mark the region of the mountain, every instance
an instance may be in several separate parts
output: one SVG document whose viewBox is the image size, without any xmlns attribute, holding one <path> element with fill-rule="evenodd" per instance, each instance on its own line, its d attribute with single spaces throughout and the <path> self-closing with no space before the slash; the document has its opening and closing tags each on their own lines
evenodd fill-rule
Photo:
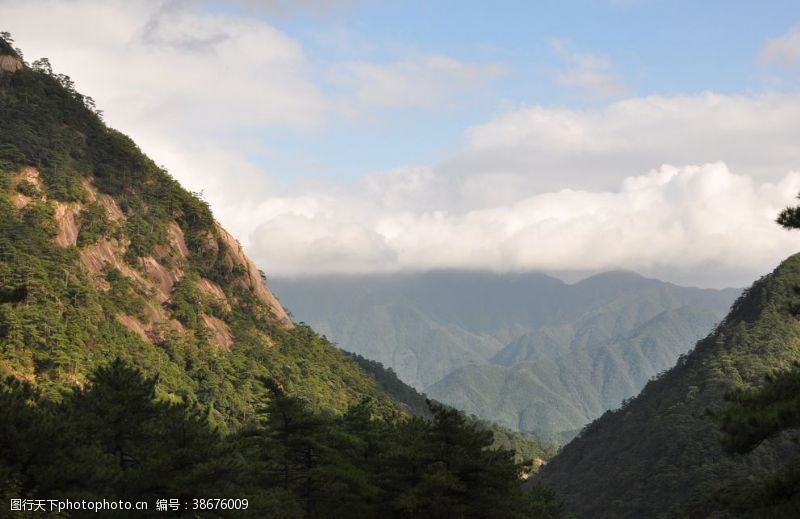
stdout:
<svg viewBox="0 0 800 519">
<path fill-rule="evenodd" d="M 463 518 L 558 516 L 559 505 L 550 492 L 525 493 L 520 485 L 520 473 L 531 471 L 516 460 L 551 456 L 552 450 L 529 438 L 468 418 L 454 409 L 429 402 L 376 363 L 345 354 L 306 325 L 293 323 L 235 239 L 215 221 L 205 201 L 184 189 L 124 135 L 106 126 L 91 99 L 80 94 L 66 75 L 54 74 L 47 59 L 28 65 L 0 31 L 0 499 L 21 517 L 38 517 L 69 501 L 69 516 L 129 515 L 135 502 L 137 517 L 159 517 L 170 500 L 191 516 L 437 518 L 451 513 Z"/>
<path fill-rule="evenodd" d="M 272 277 L 271 284 L 285 305 L 295 313 L 299 319 L 306 321 L 347 349 L 392 367 L 401 379 L 418 389 L 422 389 L 437 381 L 457 367 L 476 362 L 484 362 L 509 342 L 543 320 L 543 316 L 551 314 L 547 295 L 555 297 L 564 284 L 556 279 L 537 274 L 500 276 L 486 272 L 441 271 L 428 273 L 366 276 L 326 276 L 291 278 Z"/>
<path fill-rule="evenodd" d="M 468 422 L 493 433 L 494 447 L 513 451 L 517 462 L 533 462 L 535 470 L 555 454 L 555 446 L 542 440 L 536 436 L 514 431 L 493 422 L 482 420 L 472 414 L 466 418 Z M 387 369 L 381 364 L 356 354 L 350 353 L 355 362 L 374 378 L 381 389 L 402 405 L 413 415 L 426 419 L 433 418 L 430 406 L 430 401 L 427 397 L 401 381 L 391 369 Z M 436 401 L 436 405 L 442 405 Z"/>
<path fill-rule="evenodd" d="M 232 427 L 256 413 L 254 402 L 264 377 L 279 380 L 286 390 L 309 401 L 316 408 L 338 413 L 369 396 L 389 412 L 398 411 L 397 406 L 350 358 L 305 326 L 296 326 L 262 280 L 262 275 L 236 240 L 215 221 L 205 201 L 182 188 L 170 175 L 147 157 L 129 138 L 104 124 L 91 99 L 76 92 L 69 77 L 53 73 L 46 59 L 27 67 L 16 52 L 3 40 L 0 64 L 0 372 L 31 382 L 57 400 L 88 383 L 88 374 L 116 357 L 129 361 L 149 375 L 157 374 L 159 397 L 175 402 L 201 402 L 212 406 L 217 421 Z"/>
<path fill-rule="evenodd" d="M 662 312 L 632 331 L 610 339 L 571 329 L 546 329 L 522 336 L 494 356 L 490 365 L 472 365 L 458 369 L 426 390 L 430 396 L 477 415 L 517 430 L 530 431 L 554 441 L 569 438 L 586 424 L 606 411 L 617 407 L 626 399 L 638 393 L 650 378 L 666 369 L 699 338 L 708 333 L 719 319 L 717 312 L 701 307 L 683 306 Z"/>
<path fill-rule="evenodd" d="M 732 455 L 723 450 L 721 419 L 734 402 L 729 401 L 735 390 L 762 387 L 766 376 L 787 369 L 800 360 L 800 254 L 784 261 L 774 272 L 754 283 L 736 302 L 728 315 L 712 334 L 698 342 L 689 354 L 681 356 L 674 367 L 646 385 L 640 394 L 618 410 L 608 412 L 588 426 L 547 465 L 541 474 L 540 481 L 558 490 L 577 517 L 796 517 L 796 501 L 791 509 L 747 511 L 746 503 L 755 493 L 764 492 L 774 473 L 797 466 L 799 449 L 791 434 L 779 434 L 766 439 L 746 454 Z M 744 425 L 756 431 L 761 426 L 757 418 L 749 418 Z M 788 500 L 792 495 L 784 493 L 773 499 Z M 795 416 L 781 411 L 783 417 Z"/>
<path fill-rule="evenodd" d="M 372 358 L 394 369 L 401 379 L 440 401 L 517 430 L 529 431 L 555 439 L 574 432 L 599 415 L 637 393 L 651 377 L 673 365 L 675 360 L 717 323 L 740 291 L 730 289 L 722 291 L 680 287 L 627 272 L 607 272 L 570 285 L 542 274 L 496 274 L 487 272 L 441 271 L 412 274 L 361 276 L 321 276 L 302 278 L 272 278 L 271 284 L 286 307 L 347 350 Z"/>
</svg>

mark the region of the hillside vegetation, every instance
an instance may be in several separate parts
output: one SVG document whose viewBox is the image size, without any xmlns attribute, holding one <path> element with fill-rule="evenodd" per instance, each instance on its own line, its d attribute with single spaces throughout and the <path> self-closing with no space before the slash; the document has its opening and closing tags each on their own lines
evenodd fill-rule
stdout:
<svg viewBox="0 0 800 519">
<path fill-rule="evenodd" d="M 163 517 L 165 512 L 155 509 L 156 500 L 178 499 L 183 513 L 192 517 L 385 518 L 496 517 L 500 518 L 557 517 L 561 508 L 550 492 L 525 493 L 518 482 L 519 469 L 510 451 L 491 449 L 492 433 L 466 421 L 457 411 L 432 405 L 432 419 L 383 420 L 372 402 L 364 401 L 338 416 L 313 412 L 302 399 L 286 394 L 279 386 L 266 381 L 254 419 L 247 426 L 224 436 L 210 424 L 206 412 L 183 405 L 170 404 L 156 397 L 156 378 L 148 378 L 119 359 L 90 374 L 88 385 L 57 403 L 43 397 L 28 383 L 12 380 L 0 387 L 0 495 L 3 499 L 38 498 L 96 502 L 111 501 L 148 502 L 148 511 L 78 511 L 73 516 Z M 213 498 L 222 498 L 223 508 Z"/>
<path fill-rule="evenodd" d="M 517 462 L 525 464 L 533 464 L 533 469 L 538 469 L 541 464 L 552 457 L 555 453 L 555 447 L 552 443 L 544 442 L 540 437 L 515 431 L 493 422 L 481 419 L 474 415 L 468 415 L 461 413 L 466 421 L 482 430 L 487 430 L 493 433 L 493 447 L 513 451 Z M 356 354 L 348 353 L 367 373 L 373 376 L 380 388 L 399 403 L 414 416 L 425 419 L 433 418 L 430 406 L 449 407 L 437 402 L 431 402 L 427 397 L 401 381 L 391 369 L 387 369 L 380 363 L 366 359 Z"/>
<path fill-rule="evenodd" d="M 279 379 L 288 391 L 308 400 L 315 408 L 342 412 L 365 396 L 373 397 L 390 413 L 396 407 L 360 368 L 306 326 L 294 326 L 235 240 L 216 223 L 205 201 L 183 189 L 171 176 L 142 153 L 128 137 L 106 126 L 88 98 L 76 92 L 67 76 L 53 74 L 47 62 L 38 61 L 33 69 L 0 72 L 0 371 L 31 382 L 56 400 L 87 384 L 87 373 L 115 358 L 126 359 L 158 379 L 157 391 L 162 398 L 176 402 L 202 402 L 213 407 L 215 420 L 230 425 L 245 421 L 254 414 L 255 380 L 260 376 Z"/>
<path fill-rule="evenodd" d="M 786 371 L 800 359 L 800 254 L 788 258 L 771 274 L 754 283 L 734 305 L 729 315 L 711 335 L 697 343 L 692 353 L 682 356 L 675 367 L 645 386 L 641 394 L 616 411 L 608 412 L 589 426 L 544 468 L 539 480 L 557 489 L 578 517 L 792 517 L 798 512 L 797 501 L 789 501 L 797 490 L 797 475 L 780 475 L 798 465 L 798 446 L 791 433 L 797 411 L 794 399 L 785 396 L 781 405 L 780 395 L 794 386 L 791 377 L 766 393 L 753 391 L 765 384 L 765 376 Z M 730 410 L 736 402 L 745 407 L 739 412 Z M 763 485 L 774 477 L 770 489 Z"/>
</svg>

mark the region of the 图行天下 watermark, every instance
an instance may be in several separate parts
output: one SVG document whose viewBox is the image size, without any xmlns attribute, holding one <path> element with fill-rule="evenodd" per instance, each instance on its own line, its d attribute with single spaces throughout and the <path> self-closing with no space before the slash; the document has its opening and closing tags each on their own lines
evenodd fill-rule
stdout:
<svg viewBox="0 0 800 519">
<path fill-rule="evenodd" d="M 16 498 L 10 500 L 10 511 L 48 512 L 87 511 L 104 512 L 102 511 L 148 510 L 148 503 L 144 501 L 106 500 L 85 500 L 53 499 L 24 499 Z"/>
<path fill-rule="evenodd" d="M 32 499 L 15 498 L 10 500 L 10 511 L 15 512 L 49 512 L 92 511 L 96 512 L 117 511 L 145 511 L 150 510 L 149 501 L 106 500 Z M 154 510 L 161 512 L 173 512 L 185 510 L 246 510 L 249 506 L 248 499 L 204 498 L 195 498 L 184 500 L 173 498 L 168 499 L 160 498 L 154 500 Z"/>
</svg>

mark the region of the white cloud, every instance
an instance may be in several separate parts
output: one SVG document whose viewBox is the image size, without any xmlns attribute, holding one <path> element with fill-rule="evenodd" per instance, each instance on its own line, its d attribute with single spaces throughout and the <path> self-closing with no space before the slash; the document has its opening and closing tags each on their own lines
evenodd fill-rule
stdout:
<svg viewBox="0 0 800 519">
<path fill-rule="evenodd" d="M 655 96 L 625 99 L 595 110 L 579 110 L 536 106 L 501 115 L 483 124 L 468 129 L 465 150 L 442 168 L 446 174 L 455 177 L 471 177 L 451 200 L 470 206 L 504 203 L 514 200 L 518 193 L 540 192 L 565 187 L 576 189 L 610 189 L 624 176 L 635 175 L 663 163 L 700 164 L 724 160 L 735 171 L 760 180 L 774 180 L 791 170 L 800 170 L 800 149 L 795 145 L 800 132 L 800 93 L 733 96 L 705 93 L 700 95 L 671 97 Z M 514 186 L 508 190 L 487 190 L 499 182 Z"/>
<path fill-rule="evenodd" d="M 388 64 L 377 64 L 365 62 L 352 62 L 338 65 L 333 79 L 351 93 L 343 102 L 360 107 L 439 106 L 450 101 L 450 96 L 467 91 L 498 78 L 506 72 L 506 67 L 500 63 L 482 64 L 465 63 L 443 55 L 420 55 L 410 59 Z"/>
<path fill-rule="evenodd" d="M 258 17 L 207 10 L 202 2 L 191 1 L 172 3 L 153 0 L 138 2 L 87 0 L 68 1 L 36 0 L 3 3 L 3 30 L 10 30 L 30 61 L 41 56 L 49 57 L 57 71 L 71 74 L 79 90 L 90 93 L 111 122 L 137 138 L 146 131 L 175 132 L 171 135 L 205 132 L 219 135 L 244 129 L 278 126 L 296 129 L 314 129 L 324 126 L 334 111 L 365 112 L 375 108 L 436 105 L 456 94 L 490 81 L 505 72 L 501 64 L 473 64 L 434 54 L 422 54 L 390 63 L 357 62 L 313 64 L 305 55 L 302 44 Z M 325 11 L 352 4 L 346 0 L 333 3 L 307 0 L 296 4 L 279 0 L 240 0 L 238 4 L 275 12 L 293 9 Z M 334 95 L 321 88 L 331 70 L 338 71 L 334 79 L 341 90 Z"/>
<path fill-rule="evenodd" d="M 695 271 L 700 279 L 704 270 L 762 272 L 797 247 L 797 238 L 774 224 L 775 215 L 800 188 L 800 173 L 788 173 L 776 183 L 758 183 L 748 176 L 732 173 L 723 162 L 696 166 L 664 166 L 649 173 L 626 178 L 616 189 L 604 191 L 562 190 L 524 197 L 510 204 L 465 211 L 412 211 L 392 206 L 391 197 L 407 188 L 403 181 L 385 187 L 386 197 L 377 201 L 354 189 L 336 196 L 307 194 L 305 214 L 299 214 L 294 203 L 285 204 L 286 210 L 268 219 L 250 236 L 252 252 L 272 274 L 295 274 L 313 271 L 353 272 L 460 267 L 502 270 L 600 270 L 622 268 L 651 272 L 662 270 Z"/>
<path fill-rule="evenodd" d="M 572 49 L 567 41 L 559 39 L 550 40 L 550 47 L 571 66 L 569 68 L 559 73 L 557 79 L 560 85 L 581 90 L 590 97 L 599 98 L 618 98 L 629 94 L 630 90 L 623 80 L 615 73 L 611 64 L 607 58 L 589 53 L 578 52 Z"/>
<path fill-rule="evenodd" d="M 340 226 L 348 230 L 357 225 L 370 240 L 343 240 L 337 255 L 326 260 L 317 254 L 312 265 L 302 256 L 270 255 L 281 245 L 271 238 L 269 221 L 280 216 L 281 210 L 261 221 L 266 224 L 248 238 L 258 259 L 274 273 L 416 269 L 443 267 L 579 270 L 625 268 L 699 285 L 742 285 L 769 269 L 797 247 L 798 237 L 779 228 L 773 220 L 800 188 L 800 158 L 795 142 L 800 134 L 800 94 L 773 94 L 749 97 L 707 93 L 695 96 L 631 98 L 594 110 L 533 107 L 506 114 L 467 130 L 464 148 L 445 162 L 429 167 L 412 167 L 368 175 L 354 185 L 321 187 L 304 191 L 302 238 L 307 246 L 321 235 L 328 241 L 318 250 L 334 250 Z M 663 168 L 643 175 L 655 165 L 667 163 L 701 165 Z M 281 240 L 292 242 L 287 221 L 283 221 Z M 310 250 L 295 244 L 285 250 Z M 316 224 L 321 233 L 308 232 Z"/>
<path fill-rule="evenodd" d="M 320 126 L 325 120 L 327 105 L 323 96 L 307 75 L 307 61 L 299 44 L 267 24 L 234 15 L 212 14 L 155 2 L 104 2 L 84 0 L 72 2 L 39 1 L 10 4 L 4 7 L 3 22 L 14 35 L 29 59 L 45 55 L 51 58 L 55 68 L 73 76 L 79 89 L 91 93 L 113 124 L 135 133 L 144 127 L 166 131 L 176 128 L 215 132 L 220 127 L 278 125 L 303 128 Z"/>
<path fill-rule="evenodd" d="M 774 38 L 768 39 L 761 51 L 761 60 L 766 63 L 774 63 L 785 66 L 793 66 L 800 63 L 800 28 L 795 27 L 782 36 Z"/>
<path fill-rule="evenodd" d="M 360 2 L 357 0 L 234 0 L 240 5 L 251 8 L 264 11 L 271 14 L 286 14 L 301 11 L 324 14 L 328 15 L 333 12 L 338 10 L 351 8 Z"/>
</svg>

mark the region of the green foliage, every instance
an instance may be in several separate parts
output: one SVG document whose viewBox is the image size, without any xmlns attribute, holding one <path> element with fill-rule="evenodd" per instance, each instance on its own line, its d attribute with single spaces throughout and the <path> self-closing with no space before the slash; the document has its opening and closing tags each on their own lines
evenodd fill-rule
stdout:
<svg viewBox="0 0 800 519">
<path fill-rule="evenodd" d="M 40 194 L 37 187 L 31 182 L 27 180 L 22 180 L 17 183 L 16 190 L 20 193 L 26 196 L 31 197 L 38 197 Z"/>
<path fill-rule="evenodd" d="M 127 277 L 122 274 L 119 269 L 113 268 L 108 268 L 104 277 L 109 284 L 109 288 L 107 300 L 110 304 L 105 305 L 107 309 L 115 313 L 119 312 L 134 316 L 143 317 L 143 312 L 146 302 L 144 297 L 137 289 L 135 284 Z"/>
<path fill-rule="evenodd" d="M 721 428 L 726 435 L 723 444 L 729 453 L 740 454 L 750 452 L 763 441 L 784 430 L 800 426 L 800 366 L 796 366 L 791 370 L 768 376 L 766 384 L 759 388 L 738 388 L 725 397 L 734 404 L 720 415 Z"/>
<path fill-rule="evenodd" d="M 415 389 L 401 381 L 397 376 L 393 369 L 384 367 L 380 362 L 374 361 L 357 354 L 346 352 L 346 355 L 354 360 L 360 367 L 374 378 L 379 387 L 395 400 L 403 404 L 408 412 L 412 415 L 424 418 L 431 418 L 432 416 L 425 395 L 418 393 Z"/>
<path fill-rule="evenodd" d="M 539 479 L 564 497 L 572 511 L 581 516 L 604 517 L 648 517 L 660 514 L 669 517 L 698 517 L 761 516 L 742 512 L 746 503 L 768 504 L 769 494 L 791 504 L 786 492 L 791 486 L 793 465 L 800 450 L 789 434 L 772 434 L 784 425 L 795 424 L 796 375 L 778 378 L 760 390 L 764 377 L 791 366 L 800 359 L 800 329 L 795 310 L 800 302 L 800 254 L 788 258 L 771 274 L 754 283 L 733 306 L 730 313 L 711 336 L 699 342 L 691 353 L 681 358 L 675 367 L 649 383 L 640 395 L 615 412 L 609 412 L 584 429 L 581 434 L 544 467 Z M 758 444 L 757 448 L 736 456 L 727 456 L 720 441 L 719 420 L 730 433 L 725 442 L 729 450 L 743 452 Z M 764 513 L 764 517 L 790 517 L 783 513 Z M 741 404 L 732 408 L 726 396 Z M 769 480 L 767 491 L 757 482 Z"/>
<path fill-rule="evenodd" d="M 200 329 L 201 323 L 198 308 L 201 299 L 199 291 L 197 287 L 197 277 L 193 275 L 186 275 L 179 282 L 175 284 L 169 306 L 173 317 L 187 327 L 194 330 Z"/>
<path fill-rule="evenodd" d="M 800 228 L 800 207 L 786 207 L 779 215 L 776 220 L 778 224 L 787 229 L 795 229 Z M 798 198 L 800 198 L 799 194 Z"/>
<path fill-rule="evenodd" d="M 401 381 L 391 368 L 387 369 L 381 363 L 367 359 L 357 354 L 347 353 L 363 369 L 373 377 L 380 388 L 403 406 L 411 415 L 429 420 L 433 419 L 433 415 L 430 410 L 430 401 L 427 397 Z M 555 447 L 544 442 L 529 434 L 517 432 L 485 420 L 481 420 L 473 415 L 468 417 L 464 416 L 466 420 L 484 430 L 491 431 L 494 439 L 493 448 L 514 451 L 515 460 L 519 463 L 526 462 L 537 459 L 546 460 L 555 455 Z M 436 405 L 443 406 L 438 401 Z"/>
<path fill-rule="evenodd" d="M 529 433 L 517 432 L 487 420 L 481 420 L 473 415 L 468 418 L 470 421 L 475 422 L 478 427 L 491 432 L 494 439 L 493 447 L 496 448 L 514 452 L 514 458 L 516 462 L 528 464 L 532 462 L 550 460 L 556 453 L 556 448 L 553 444 L 544 442 L 539 438 Z M 534 464 L 533 469 L 537 468 Z"/>
<path fill-rule="evenodd" d="M 732 404 L 716 417 L 724 434 L 723 447 L 728 454 L 743 455 L 750 453 L 765 441 L 782 433 L 790 438 L 800 425 L 800 365 L 796 364 L 791 369 L 768 375 L 765 384 L 756 388 L 740 387 L 726 395 L 726 400 Z M 741 486 L 734 485 L 719 499 L 730 509 L 740 514 L 774 517 L 796 515 L 800 507 L 800 457 L 796 455 L 792 462 L 781 468 L 758 484 Z"/>
<path fill-rule="evenodd" d="M 156 245 L 162 245 L 167 243 L 167 238 L 166 227 L 162 221 L 153 218 L 149 218 L 147 214 L 142 217 L 142 213 L 137 211 L 132 214 L 128 219 L 126 223 L 126 235 L 130 238 L 130 243 L 126 251 L 125 258 L 131 265 L 136 265 L 138 258 L 149 255 L 153 250 Z"/>
<path fill-rule="evenodd" d="M 40 230 L 48 237 L 54 237 L 58 232 L 58 227 L 54 217 L 54 210 L 52 205 L 37 200 L 26 205 L 22 212 L 23 221 L 28 227 Z"/>
<path fill-rule="evenodd" d="M 495 517 L 500 518 L 561 517 L 561 505 L 545 490 L 526 495 L 520 487 L 517 467 L 510 452 L 492 449 L 492 434 L 468 423 L 458 411 L 432 405 L 433 420 L 386 421 L 377 416 L 372 402 L 365 400 L 338 418 L 313 412 L 302 398 L 285 393 L 279 384 L 271 383 L 271 394 L 263 397 L 257 418 L 239 431 L 223 436 L 210 422 L 210 409 L 165 403 L 156 397 L 156 381 L 118 359 L 92 372 L 85 387 L 58 405 L 45 398 L 30 385 L 10 378 L 0 385 L 0 480 L 14 497 L 41 498 L 155 500 L 161 498 L 189 498 L 203 496 L 232 496 L 249 499 L 247 511 L 229 513 L 232 517 L 385 518 Z M 159 514 L 152 510 L 144 516 Z"/>
<path fill-rule="evenodd" d="M 112 233 L 113 227 L 106 215 L 105 210 L 101 204 L 94 202 L 83 208 L 78 218 L 79 232 L 77 238 L 77 247 L 84 247 L 96 243 L 101 237 L 108 236 Z"/>
</svg>

